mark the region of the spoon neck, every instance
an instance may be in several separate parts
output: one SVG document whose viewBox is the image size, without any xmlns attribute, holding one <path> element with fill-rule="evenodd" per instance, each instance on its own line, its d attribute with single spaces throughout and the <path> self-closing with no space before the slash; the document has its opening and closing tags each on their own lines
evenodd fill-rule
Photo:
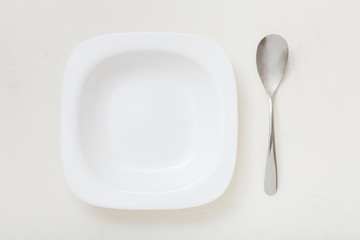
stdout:
<svg viewBox="0 0 360 240">
<path fill-rule="evenodd" d="M 269 102 L 270 118 L 270 125 L 273 129 L 274 114 L 274 98 L 273 96 L 269 96 Z"/>
<path fill-rule="evenodd" d="M 271 96 L 269 93 L 268 98 L 269 98 L 270 110 L 273 111 L 275 98 L 274 97 L 275 94 L 271 94 Z"/>
</svg>

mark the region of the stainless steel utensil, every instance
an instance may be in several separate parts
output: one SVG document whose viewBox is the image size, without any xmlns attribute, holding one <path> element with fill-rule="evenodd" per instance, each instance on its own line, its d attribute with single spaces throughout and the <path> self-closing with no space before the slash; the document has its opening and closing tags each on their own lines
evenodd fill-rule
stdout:
<svg viewBox="0 0 360 240">
<path fill-rule="evenodd" d="M 258 72 L 269 98 L 270 106 L 270 136 L 268 152 L 265 173 L 265 180 L 264 187 L 265 191 L 269 196 L 277 192 L 277 169 L 276 158 L 275 143 L 274 120 L 274 100 L 276 92 L 284 76 L 288 59 L 288 45 L 284 38 L 278 35 L 273 34 L 265 37 L 261 40 L 258 46 L 257 51 L 256 59 Z"/>
</svg>

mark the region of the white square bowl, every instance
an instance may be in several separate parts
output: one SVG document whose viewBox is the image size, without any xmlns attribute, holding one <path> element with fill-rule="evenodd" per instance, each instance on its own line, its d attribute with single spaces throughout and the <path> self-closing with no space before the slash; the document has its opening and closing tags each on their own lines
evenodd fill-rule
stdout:
<svg viewBox="0 0 360 240">
<path fill-rule="evenodd" d="M 64 75 L 61 104 L 61 151 L 65 177 L 73 193 L 82 200 L 90 204 L 107 208 L 124 209 L 176 209 L 193 207 L 207 203 L 217 198 L 225 191 L 231 180 L 236 160 L 237 136 L 237 102 L 236 85 L 231 64 L 225 52 L 214 41 L 193 35 L 173 33 L 122 33 L 99 37 L 86 41 L 76 48 L 69 58 Z"/>
</svg>

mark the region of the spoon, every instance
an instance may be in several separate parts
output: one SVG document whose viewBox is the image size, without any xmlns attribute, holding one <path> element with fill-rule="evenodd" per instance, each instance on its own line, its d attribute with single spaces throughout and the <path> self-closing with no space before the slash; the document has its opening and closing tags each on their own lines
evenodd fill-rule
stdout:
<svg viewBox="0 0 360 240">
<path fill-rule="evenodd" d="M 278 35 L 273 34 L 265 37 L 259 43 L 257 50 L 256 59 L 258 72 L 269 98 L 270 106 L 270 136 L 265 173 L 264 191 L 269 195 L 275 194 L 277 190 L 277 169 L 276 158 L 275 143 L 274 120 L 274 99 L 278 88 L 284 76 L 288 59 L 288 45 L 284 38 Z"/>
</svg>

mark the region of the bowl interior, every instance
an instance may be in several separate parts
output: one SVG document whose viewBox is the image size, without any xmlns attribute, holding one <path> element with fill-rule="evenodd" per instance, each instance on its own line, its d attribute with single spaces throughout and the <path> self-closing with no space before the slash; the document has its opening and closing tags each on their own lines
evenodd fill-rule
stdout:
<svg viewBox="0 0 360 240">
<path fill-rule="evenodd" d="M 81 93 L 78 116 L 79 132 L 82 150 L 88 169 L 92 176 L 107 186 L 128 192 L 160 192 L 183 188 L 201 179 L 216 163 L 220 153 L 223 128 L 222 123 L 222 110 L 217 86 L 213 78 L 202 66 L 191 59 L 176 53 L 161 51 L 138 51 L 122 53 L 108 58 L 96 65 L 87 77 Z"/>
</svg>

